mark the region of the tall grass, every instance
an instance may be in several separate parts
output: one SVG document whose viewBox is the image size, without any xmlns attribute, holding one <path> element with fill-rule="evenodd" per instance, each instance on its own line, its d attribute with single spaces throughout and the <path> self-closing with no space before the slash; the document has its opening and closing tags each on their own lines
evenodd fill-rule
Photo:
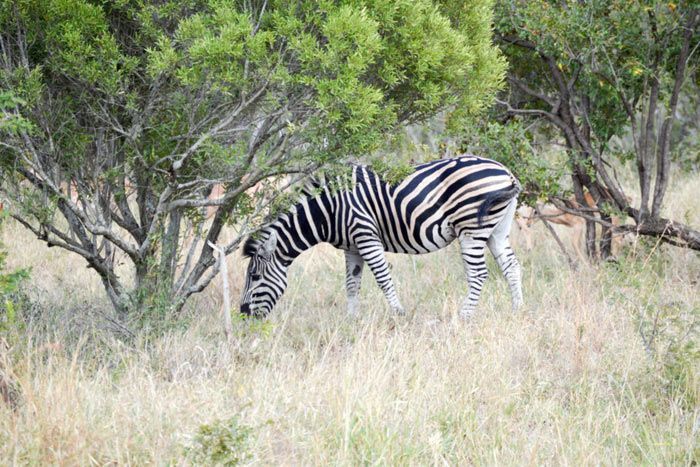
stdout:
<svg viewBox="0 0 700 467">
<path fill-rule="evenodd" d="M 16 226 L 8 225 L 3 238 L 18 266 L 33 266 L 24 329 L 7 338 L 13 346 L 3 358 L 5 367 L 17 383 L 22 401 L 16 411 L 0 405 L 0 464 L 184 464 L 232 460 L 246 463 L 309 464 L 688 464 L 699 458 L 700 419 L 696 321 L 700 318 L 700 261 L 696 253 L 649 243 L 630 246 L 619 262 L 570 270 L 541 225 L 533 252 L 518 251 L 524 268 L 525 310 L 512 315 L 507 287 L 493 263 L 476 318 L 466 323 L 455 316 L 467 287 L 456 246 L 422 257 L 390 256 L 398 290 L 408 314 L 394 318 L 369 274 L 363 280 L 361 316 L 353 320 L 345 316 L 342 254 L 323 245 L 307 252 L 292 266 L 290 288 L 267 322 L 235 320 L 235 343 L 225 344 L 220 327 L 218 282 L 194 301 L 185 320 L 157 337 L 139 331 L 129 337 L 104 318 L 109 309 L 97 277 L 78 260 L 32 240 Z M 692 189 L 680 186 L 674 208 L 698 221 Z M 244 264 L 235 256 L 229 264 L 235 301 L 242 286 Z"/>
</svg>

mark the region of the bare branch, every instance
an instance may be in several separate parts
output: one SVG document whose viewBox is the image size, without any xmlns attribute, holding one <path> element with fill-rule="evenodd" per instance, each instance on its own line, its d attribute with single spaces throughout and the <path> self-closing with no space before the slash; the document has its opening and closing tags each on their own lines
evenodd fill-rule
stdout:
<svg viewBox="0 0 700 467">
<path fill-rule="evenodd" d="M 511 76 L 508 77 L 508 82 L 514 85 L 521 90 L 530 96 L 534 97 L 548 104 L 553 108 L 556 108 L 558 104 L 556 99 L 542 92 L 537 91 L 533 89 L 528 86 L 523 82 Z"/>
<path fill-rule="evenodd" d="M 226 254 L 224 248 L 212 243 L 208 245 L 218 253 L 218 263 L 217 268 L 221 271 L 222 283 L 222 289 L 223 301 L 222 306 L 223 328 L 227 341 L 231 342 L 233 338 L 233 330 L 231 318 L 231 311 L 230 296 L 228 284 L 228 272 L 226 258 Z"/>
<path fill-rule="evenodd" d="M 269 81 L 264 81 L 257 91 L 247 100 L 242 101 L 232 112 L 227 115 L 208 131 L 203 134 L 182 154 L 172 163 L 172 168 L 175 172 L 179 171 L 185 162 L 210 138 L 214 137 L 223 129 L 233 122 L 236 117 L 258 99 L 266 91 Z"/>
<path fill-rule="evenodd" d="M 575 270 L 577 267 L 576 263 L 571 257 L 566 250 L 561 240 L 554 229 L 550 224 L 547 219 L 547 218 L 552 216 L 543 216 L 537 205 L 534 208 L 537 215 L 542 221 L 545 226 L 554 239 L 567 260 L 567 262 L 572 270 Z"/>
</svg>

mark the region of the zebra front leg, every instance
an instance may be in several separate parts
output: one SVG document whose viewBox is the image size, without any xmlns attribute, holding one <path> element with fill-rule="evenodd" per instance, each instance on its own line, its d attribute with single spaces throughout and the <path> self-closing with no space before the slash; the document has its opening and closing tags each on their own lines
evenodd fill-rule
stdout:
<svg viewBox="0 0 700 467">
<path fill-rule="evenodd" d="M 398 298 L 390 272 L 389 264 L 386 259 L 382 243 L 378 240 L 367 241 L 363 242 L 362 246 L 357 245 L 361 256 L 367 264 L 375 277 L 377 283 L 383 292 L 393 312 L 399 315 L 404 315 L 405 311 Z"/>
<path fill-rule="evenodd" d="M 483 239 L 476 239 L 466 236 L 460 236 L 460 243 L 463 262 L 465 269 L 469 289 L 460 311 L 460 316 L 466 319 L 470 318 L 473 314 L 478 303 L 483 285 L 488 275 L 484 255 L 486 243 Z"/>
<path fill-rule="evenodd" d="M 345 251 L 346 269 L 346 282 L 347 304 L 347 311 L 349 315 L 356 316 L 359 303 L 359 293 L 364 262 L 362 257 L 358 252 Z"/>
</svg>

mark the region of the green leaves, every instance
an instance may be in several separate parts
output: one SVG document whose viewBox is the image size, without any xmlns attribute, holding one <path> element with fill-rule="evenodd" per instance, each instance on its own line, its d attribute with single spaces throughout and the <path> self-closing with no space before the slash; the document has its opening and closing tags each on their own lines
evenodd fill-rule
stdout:
<svg viewBox="0 0 700 467">
<path fill-rule="evenodd" d="M 157 78 L 158 75 L 163 75 L 168 74 L 177 66 L 180 56 L 175 49 L 171 41 L 167 36 L 161 35 L 158 39 L 155 48 L 146 48 L 148 59 L 146 67 L 151 78 Z"/>
<path fill-rule="evenodd" d="M 622 99 L 636 102 L 639 96 L 648 91 L 650 78 L 664 79 L 664 74 L 673 71 L 673 57 L 677 52 L 683 21 L 682 14 L 693 8 L 684 4 L 682 9 L 672 3 L 660 1 L 597 0 L 584 2 L 566 2 L 509 0 L 497 2 L 497 31 L 507 44 L 516 38 L 529 46 L 504 46 L 503 50 L 508 55 L 514 74 L 527 80 L 531 88 L 548 89 L 551 85 L 549 74 L 536 68 L 540 53 L 553 58 L 565 79 L 572 79 L 575 84 L 574 92 L 589 96 L 593 105 L 590 122 L 595 137 L 602 144 L 623 130 L 628 118 Z"/>
<path fill-rule="evenodd" d="M 104 92 L 115 93 L 120 91 L 125 84 L 124 80 L 137 64 L 135 59 L 124 54 L 119 46 L 103 9 L 84 0 L 50 0 L 45 6 L 37 11 L 38 17 L 27 19 L 33 21 L 42 21 L 44 28 L 46 52 L 53 71 L 84 82 L 95 87 Z"/>
<path fill-rule="evenodd" d="M 253 433 L 252 428 L 242 424 L 235 417 L 228 420 L 216 421 L 210 424 L 204 424 L 200 426 L 191 446 L 186 449 L 186 453 L 195 463 L 226 466 L 235 466 L 250 460 L 252 456 L 249 444 Z"/>
<path fill-rule="evenodd" d="M 22 131 L 30 132 L 34 129 L 32 123 L 17 113 L 12 111 L 20 107 L 26 105 L 26 101 L 9 91 L 0 91 L 0 132 L 4 131 L 15 135 Z"/>
<path fill-rule="evenodd" d="M 123 1 L 102 3 L 85 0 L 21 0 L 0 2 L 0 26 L 12 36 L 31 38 L 26 64 L 18 58 L 17 65 L 1 71 L 13 94 L 25 102 L 26 113 L 4 114 L 1 131 L 37 128 L 37 104 L 51 108 L 49 121 L 40 125 L 51 132 L 55 153 L 74 174 L 83 163 L 97 132 L 117 130 L 110 141 L 117 141 L 127 159 L 118 167 L 135 169 L 134 157 L 147 166 L 164 160 L 201 136 L 208 126 L 198 127 L 214 111 L 222 112 L 242 104 L 252 95 L 259 96 L 226 138 L 209 138 L 182 173 L 227 172 L 223 165 L 240 166 L 256 125 L 273 118 L 279 137 L 286 135 L 295 141 L 284 161 L 288 166 L 331 162 L 371 153 L 385 145 L 387 135 L 404 123 L 424 119 L 446 110 L 455 129 L 487 104 L 501 85 L 505 62 L 491 42 L 491 1 L 483 0 L 461 5 L 421 0 L 270 1 L 264 6 L 220 0 L 193 0 L 155 4 Z M 265 163 L 276 139 L 272 137 L 252 146 L 262 153 L 255 161 Z"/>
<path fill-rule="evenodd" d="M 245 79 L 244 75 L 245 67 L 244 60 L 249 52 L 247 44 L 257 42 L 252 35 L 253 25 L 246 14 L 218 5 L 211 15 L 197 14 L 180 22 L 175 38 L 176 43 L 184 50 L 183 56 L 187 66 L 180 66 L 176 73 L 181 82 L 188 86 L 196 86 L 208 81 L 216 83 L 215 86 L 225 90 L 234 87 L 240 86 Z M 259 44 L 251 49 L 259 51 Z"/>
<path fill-rule="evenodd" d="M 464 131 L 464 145 L 463 150 L 467 152 L 486 156 L 494 159 L 502 163 L 510 169 L 523 185 L 524 191 L 520 198 L 525 204 L 532 204 L 539 200 L 546 199 L 552 196 L 561 195 L 561 180 L 567 169 L 566 161 L 559 157 L 555 153 L 549 154 L 536 150 L 534 135 L 526 129 L 523 120 L 515 119 L 505 124 L 489 123 L 467 126 Z"/>
<path fill-rule="evenodd" d="M 311 117 L 307 126 L 309 142 L 324 141 L 324 146 L 338 152 L 359 154 L 375 150 L 382 142 L 382 134 L 406 120 L 422 119 L 450 106 L 463 118 L 480 109 L 500 86 L 504 63 L 490 42 L 489 2 L 474 2 L 480 7 L 443 9 L 428 1 L 376 1 L 321 2 L 274 1 L 262 14 L 254 15 L 228 2 L 211 2 L 194 15 L 181 19 L 173 35 L 161 35 L 154 47 L 148 49 L 148 69 L 151 76 L 163 75 L 175 77 L 182 85 L 193 89 L 207 87 L 214 92 L 224 92 L 234 98 L 245 92 L 251 92 L 263 82 L 271 82 L 268 103 L 274 106 L 296 95 L 304 96 Z"/>
<path fill-rule="evenodd" d="M 349 5 L 343 5 L 335 11 L 329 12 L 326 20 L 322 26 L 322 32 L 327 41 L 322 48 L 323 52 L 319 56 L 320 62 L 325 72 L 332 74 L 340 74 L 345 73 L 355 75 L 359 75 L 365 72 L 368 68 L 377 58 L 383 47 L 382 39 L 378 31 L 379 26 L 377 22 L 369 17 L 366 10 L 354 8 Z"/>
<path fill-rule="evenodd" d="M 30 273 L 29 269 L 22 269 L 8 272 L 6 265 L 7 252 L 0 250 L 0 337 L 6 337 L 11 332 L 22 326 L 22 322 L 17 316 L 15 305 L 16 295 L 20 288 L 22 282 L 28 278 Z M 6 216 L 5 213 L 0 213 L 0 227 Z M 2 101 L 0 97 L 0 106 Z"/>
</svg>

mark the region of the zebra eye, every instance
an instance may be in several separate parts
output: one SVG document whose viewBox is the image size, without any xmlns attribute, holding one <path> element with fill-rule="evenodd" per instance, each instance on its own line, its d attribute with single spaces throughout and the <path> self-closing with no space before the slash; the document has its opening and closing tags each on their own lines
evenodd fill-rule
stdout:
<svg viewBox="0 0 700 467">
<path fill-rule="evenodd" d="M 260 280 L 261 277 L 260 274 L 251 274 L 251 278 L 253 281 L 257 281 Z"/>
</svg>

